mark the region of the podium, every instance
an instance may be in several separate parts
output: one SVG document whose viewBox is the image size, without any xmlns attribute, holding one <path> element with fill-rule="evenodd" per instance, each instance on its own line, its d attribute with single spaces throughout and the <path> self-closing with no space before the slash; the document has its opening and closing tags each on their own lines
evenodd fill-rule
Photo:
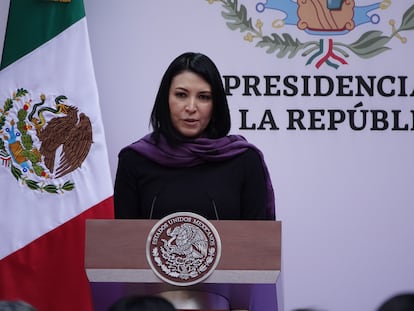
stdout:
<svg viewBox="0 0 414 311">
<path fill-rule="evenodd" d="M 222 220 L 210 221 L 216 229 L 221 239 L 221 256 L 216 268 L 208 278 L 197 284 L 189 286 L 175 286 L 162 281 L 152 270 L 147 260 L 146 253 L 147 238 L 152 228 L 158 220 L 121 219 L 105 220 L 91 219 L 86 221 L 85 270 L 91 286 L 95 311 L 106 311 L 113 302 L 123 296 L 132 295 L 160 295 L 170 300 L 178 299 L 180 304 L 184 298 L 188 300 L 196 299 L 201 306 L 178 306 L 172 301 L 178 310 L 219 310 L 282 311 L 281 256 L 281 221 L 246 221 Z M 228 309 L 222 309 L 220 298 L 228 302 Z"/>
</svg>

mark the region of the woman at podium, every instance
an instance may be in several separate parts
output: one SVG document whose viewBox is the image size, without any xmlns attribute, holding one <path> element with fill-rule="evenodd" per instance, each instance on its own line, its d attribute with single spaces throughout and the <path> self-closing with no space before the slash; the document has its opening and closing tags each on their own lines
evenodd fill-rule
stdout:
<svg viewBox="0 0 414 311">
<path fill-rule="evenodd" d="M 152 132 L 122 149 L 119 154 L 114 192 L 115 218 L 152 219 L 160 219 L 174 212 L 193 212 L 211 220 L 275 220 L 274 192 L 262 152 L 240 135 L 229 135 L 231 124 L 228 104 L 220 73 L 216 66 L 208 56 L 198 53 L 187 52 L 174 59 L 163 75 L 150 117 Z"/>
</svg>

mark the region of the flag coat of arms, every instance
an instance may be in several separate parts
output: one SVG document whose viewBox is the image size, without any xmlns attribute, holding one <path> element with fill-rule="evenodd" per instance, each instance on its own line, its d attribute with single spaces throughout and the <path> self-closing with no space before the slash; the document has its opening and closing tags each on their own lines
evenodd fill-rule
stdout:
<svg viewBox="0 0 414 311">
<path fill-rule="evenodd" d="M 89 218 L 113 218 L 113 191 L 98 95 L 91 55 L 83 0 L 50 1 L 46 0 L 11 0 L 3 49 L 0 74 L 0 300 L 23 300 L 31 304 L 40 311 L 65 310 L 89 311 L 93 309 L 89 284 L 84 270 L 85 220 Z"/>
</svg>

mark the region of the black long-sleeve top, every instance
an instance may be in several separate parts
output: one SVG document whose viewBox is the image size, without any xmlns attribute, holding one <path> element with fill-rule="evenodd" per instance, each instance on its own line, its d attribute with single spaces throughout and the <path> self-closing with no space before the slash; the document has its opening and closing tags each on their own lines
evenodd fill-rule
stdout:
<svg viewBox="0 0 414 311">
<path fill-rule="evenodd" d="M 249 149 L 231 159 L 223 161 L 205 163 L 191 167 L 179 168 L 166 167 L 152 161 L 131 149 L 125 149 L 120 152 L 114 192 L 115 218 L 158 219 L 175 212 L 193 212 L 211 220 L 237 220 L 241 219 L 252 220 L 266 220 L 266 183 L 264 169 L 259 155 L 254 149 Z"/>
</svg>

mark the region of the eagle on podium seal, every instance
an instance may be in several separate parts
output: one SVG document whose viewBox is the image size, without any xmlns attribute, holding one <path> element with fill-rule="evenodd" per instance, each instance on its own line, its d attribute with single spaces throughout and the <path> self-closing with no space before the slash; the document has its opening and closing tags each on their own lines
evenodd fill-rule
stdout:
<svg viewBox="0 0 414 311">
<path fill-rule="evenodd" d="M 149 264 L 154 273 L 162 280 L 167 283 L 178 286 L 187 286 L 197 284 L 208 278 L 215 269 L 219 261 L 221 254 L 221 241 L 218 232 L 211 222 L 198 214 L 187 212 L 177 212 L 169 215 L 158 221 L 152 228 L 147 238 L 146 251 L 146 256 Z"/>
</svg>

